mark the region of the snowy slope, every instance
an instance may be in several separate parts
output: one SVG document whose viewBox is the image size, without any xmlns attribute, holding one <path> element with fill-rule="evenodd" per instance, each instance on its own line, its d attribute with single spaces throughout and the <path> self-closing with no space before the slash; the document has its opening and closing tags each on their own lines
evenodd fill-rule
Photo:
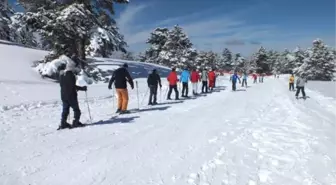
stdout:
<svg viewBox="0 0 336 185">
<path fill-rule="evenodd" d="M 159 93 L 159 99 L 163 104 L 153 107 L 142 107 L 141 111 L 113 119 L 109 119 L 115 110 L 112 98 L 91 100 L 90 107 L 94 123 L 86 128 L 61 131 L 54 130 L 58 125 L 61 108 L 60 104 L 46 105 L 28 111 L 16 110 L 9 110 L 1 113 L 0 134 L 0 156 L 2 160 L 0 182 L 6 185 L 19 184 L 78 185 L 98 184 L 103 185 L 126 185 L 188 184 L 195 185 L 233 185 L 274 184 L 279 185 L 288 184 L 292 185 L 311 184 L 336 184 L 335 125 L 335 102 L 329 102 L 315 96 L 312 91 L 306 91 L 311 98 L 305 101 L 295 99 L 293 93 L 287 91 L 287 81 L 283 79 L 266 78 L 265 83 L 253 85 L 246 89 L 240 88 L 235 94 L 226 88 L 230 86 L 227 77 L 217 81 L 220 86 L 214 93 L 194 99 L 169 102 L 164 101 L 165 90 Z M 136 91 L 130 90 L 130 109 L 137 108 Z M 81 101 L 82 121 L 88 121 L 88 114 L 85 102 Z M 146 92 L 145 81 L 139 80 L 141 96 Z M 146 104 L 147 96 L 142 104 Z"/>
<path fill-rule="evenodd" d="M 45 104 L 55 104 L 60 100 L 59 85 L 52 80 L 46 78 L 42 79 L 38 72 L 32 68 L 34 62 L 43 59 L 49 52 L 24 47 L 10 42 L 0 41 L 0 54 L 1 58 L 0 63 L 0 109 L 9 109 L 13 108 L 22 109 L 28 109 Z M 129 64 L 130 72 L 133 78 L 142 78 L 147 76 L 149 71 L 155 68 L 165 77 L 170 70 L 168 68 L 156 65 L 131 61 L 127 61 L 111 59 L 98 58 L 94 58 L 92 65 L 94 65 L 105 70 L 108 79 L 110 76 L 111 72 L 117 68 L 125 62 Z M 89 99 L 109 97 L 112 94 L 107 90 L 107 84 L 100 84 L 88 92 Z M 80 99 L 84 99 L 84 95 L 80 95 Z"/>
<path fill-rule="evenodd" d="M 215 92 L 186 100 L 166 102 L 165 98 L 167 91 L 167 81 L 163 80 L 164 87 L 158 93 L 159 106 L 151 107 L 145 106 L 148 100 L 148 90 L 145 79 L 136 79 L 139 85 L 139 102 L 136 89 L 129 90 L 130 98 L 129 109 L 136 110 L 140 103 L 140 111 L 110 119 L 116 109 L 114 91 L 108 90 L 106 84 L 89 86 L 89 105 L 93 123 L 90 123 L 88 109 L 83 92 L 79 92 L 82 115 L 81 120 L 91 125 L 86 127 L 70 130 L 56 131 L 60 119 L 61 105 L 58 99 L 59 88 L 57 84 L 43 80 L 31 73 L 30 68 L 22 69 L 22 75 L 26 75 L 24 81 L 14 75 L 6 78 L 0 73 L 0 79 L 8 79 L 0 84 L 1 89 L 0 93 L 7 93 L 0 102 L 17 103 L 22 107 L 8 107 L 0 112 L 0 185 L 58 185 L 62 184 L 73 185 L 221 185 L 336 185 L 336 136 L 335 132 L 336 106 L 335 100 L 309 88 L 305 91 L 310 98 L 306 100 L 295 100 L 293 92 L 288 92 L 288 77 L 277 79 L 267 76 L 262 84 L 250 84 L 252 80 L 248 80 L 249 88 L 238 87 L 238 92 L 231 92 L 228 77 L 222 77 L 218 80 Z M 31 53 L 31 60 L 40 59 L 40 51 L 28 50 L 24 48 L 22 52 L 27 55 Z M 4 58 L 26 62 L 24 55 L 11 56 L 1 53 Z M 114 67 L 114 61 L 103 61 L 100 66 L 108 70 Z M 5 46 L 0 49 L 13 50 L 17 50 L 18 46 Z M 16 83 L 7 82 L 12 79 L 17 79 Z M 1 61 L 1 65 L 8 64 Z M 13 93 L 11 97 L 7 95 Z"/>
</svg>

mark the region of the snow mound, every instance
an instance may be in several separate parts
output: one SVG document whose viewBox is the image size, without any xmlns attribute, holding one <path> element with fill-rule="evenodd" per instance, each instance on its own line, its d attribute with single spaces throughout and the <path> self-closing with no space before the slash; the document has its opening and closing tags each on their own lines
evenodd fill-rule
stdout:
<svg viewBox="0 0 336 185">
<path fill-rule="evenodd" d="M 59 67 L 63 64 L 65 64 L 65 65 L 71 62 L 73 62 L 70 58 L 64 55 L 63 55 L 58 58 L 53 60 L 53 61 L 46 63 L 40 63 L 36 68 L 36 70 L 40 72 L 41 75 L 51 76 L 56 73 L 57 73 Z"/>
</svg>

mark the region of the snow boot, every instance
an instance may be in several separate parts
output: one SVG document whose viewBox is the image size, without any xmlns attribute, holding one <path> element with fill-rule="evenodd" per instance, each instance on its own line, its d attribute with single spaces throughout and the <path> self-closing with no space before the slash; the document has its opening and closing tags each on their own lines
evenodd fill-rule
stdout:
<svg viewBox="0 0 336 185">
<path fill-rule="evenodd" d="M 72 128 L 80 127 L 84 127 L 85 125 L 79 121 L 75 120 L 74 120 L 72 124 Z"/>
<path fill-rule="evenodd" d="M 73 127 L 68 123 L 66 122 L 61 122 L 61 123 L 58 128 L 57 130 L 65 129 Z"/>
<path fill-rule="evenodd" d="M 128 110 L 124 110 L 126 111 L 121 111 L 120 114 L 127 114 L 132 113 Z"/>
<path fill-rule="evenodd" d="M 121 109 L 117 109 L 116 113 L 120 113 L 121 111 Z"/>
<path fill-rule="evenodd" d="M 151 104 L 153 105 L 157 105 L 159 103 L 155 102 L 153 103 Z"/>
<path fill-rule="evenodd" d="M 153 103 L 149 102 L 148 105 L 153 105 Z"/>
</svg>

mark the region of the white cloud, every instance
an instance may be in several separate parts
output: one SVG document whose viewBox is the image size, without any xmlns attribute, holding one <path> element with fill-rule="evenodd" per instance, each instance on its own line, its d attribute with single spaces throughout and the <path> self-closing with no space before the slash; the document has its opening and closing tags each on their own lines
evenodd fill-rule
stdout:
<svg viewBox="0 0 336 185">
<path fill-rule="evenodd" d="M 243 54 L 248 54 L 258 49 L 261 43 L 267 47 L 281 50 L 283 48 L 287 45 L 288 48 L 302 44 L 302 47 L 306 47 L 314 38 L 306 35 L 304 36 L 299 33 L 280 32 L 276 26 L 272 25 L 249 25 L 240 18 L 244 14 L 249 14 L 250 11 L 254 11 L 256 9 L 250 7 L 246 9 L 220 16 L 216 15 L 209 17 L 211 15 L 211 11 L 207 10 L 203 12 L 199 12 L 181 17 L 171 17 L 163 20 L 159 20 L 147 26 L 143 29 L 138 29 L 144 27 L 140 18 L 148 12 L 147 5 L 135 5 L 127 7 L 117 20 L 117 23 L 131 50 L 143 51 L 146 48 L 142 48 L 153 30 L 159 26 L 167 26 L 171 27 L 178 23 L 185 31 L 194 44 L 195 47 L 200 50 L 209 50 L 220 51 L 227 46 L 235 52 L 239 52 Z M 240 41 L 246 44 L 236 45 L 230 45 L 230 41 Z M 207 16 L 207 20 L 203 18 Z"/>
<path fill-rule="evenodd" d="M 120 14 L 119 18 L 116 19 L 117 24 L 121 32 L 122 33 L 126 36 L 127 34 L 131 34 L 133 27 L 134 21 L 138 14 L 142 13 L 148 6 L 143 4 L 141 5 L 131 5 L 127 6 L 125 10 Z"/>
</svg>

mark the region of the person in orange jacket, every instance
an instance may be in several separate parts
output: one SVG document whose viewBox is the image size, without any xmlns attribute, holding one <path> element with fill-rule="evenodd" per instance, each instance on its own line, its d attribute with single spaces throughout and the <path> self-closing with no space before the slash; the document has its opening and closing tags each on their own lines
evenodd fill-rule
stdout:
<svg viewBox="0 0 336 185">
<path fill-rule="evenodd" d="M 208 73 L 209 83 L 209 90 L 212 91 L 214 87 L 216 75 L 213 69 Z"/>
<path fill-rule="evenodd" d="M 172 68 L 172 70 L 168 76 L 167 79 L 169 83 L 169 89 L 168 93 L 167 100 L 171 100 L 171 95 L 173 89 L 175 93 L 175 99 L 178 100 L 179 98 L 179 93 L 177 88 L 177 84 L 179 81 L 177 76 L 176 69 L 174 68 Z"/>
<path fill-rule="evenodd" d="M 295 82 L 294 74 L 292 74 L 289 79 L 289 90 L 291 91 L 295 91 L 294 88 L 294 80 Z"/>
</svg>

